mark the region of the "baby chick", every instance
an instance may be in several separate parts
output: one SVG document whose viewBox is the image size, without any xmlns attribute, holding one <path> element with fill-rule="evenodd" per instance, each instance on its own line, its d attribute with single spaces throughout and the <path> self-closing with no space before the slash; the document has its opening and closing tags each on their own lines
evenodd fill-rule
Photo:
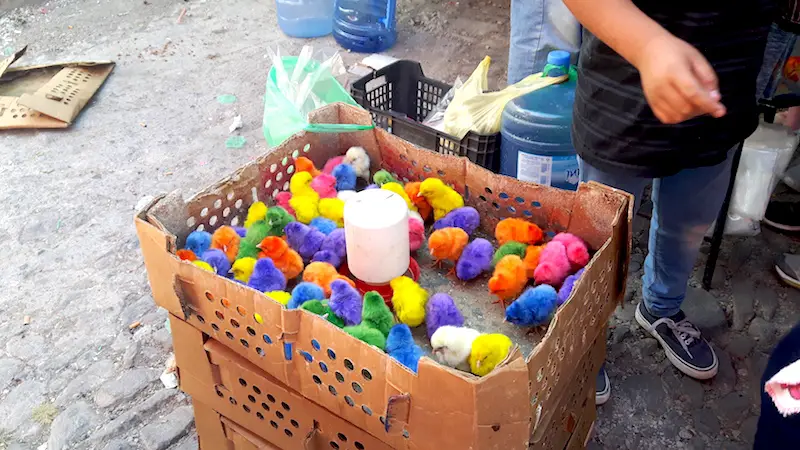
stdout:
<svg viewBox="0 0 800 450">
<path fill-rule="evenodd" d="M 491 267 L 493 249 L 492 245 L 488 240 L 481 238 L 477 238 L 465 247 L 456 265 L 456 274 L 459 279 L 463 281 L 468 281 L 476 278 L 482 273 Z"/>
<path fill-rule="evenodd" d="M 424 222 L 430 218 L 432 213 L 432 207 L 424 197 L 418 195 L 419 193 L 421 182 L 411 182 L 404 185 L 404 189 L 411 200 L 417 208 L 417 210 Z"/>
<path fill-rule="evenodd" d="M 289 189 L 293 197 L 304 196 L 319 199 L 317 192 L 312 189 L 310 185 L 313 178 L 311 174 L 307 172 L 295 172 L 290 179 Z"/>
<path fill-rule="evenodd" d="M 308 224 L 315 218 L 319 216 L 318 206 L 319 202 L 318 198 L 309 196 L 292 196 L 289 202 L 289 206 L 298 221 L 304 224 Z"/>
<path fill-rule="evenodd" d="M 339 317 L 334 314 L 328 304 L 320 300 L 309 300 L 302 304 L 300 308 L 306 310 L 322 317 L 332 324 L 340 328 L 344 327 L 344 321 Z"/>
<path fill-rule="evenodd" d="M 425 231 L 424 222 L 413 217 L 409 216 L 408 222 L 409 232 L 409 248 L 411 252 L 413 252 L 421 248 L 425 240 Z"/>
<path fill-rule="evenodd" d="M 329 174 L 322 173 L 322 174 L 316 177 L 312 180 L 310 185 L 317 193 L 321 199 L 324 198 L 332 198 L 337 196 L 336 185 L 336 178 Z"/>
<path fill-rule="evenodd" d="M 272 260 L 276 268 L 282 272 L 287 279 L 293 279 L 302 273 L 304 266 L 302 258 L 297 252 L 290 248 L 286 242 L 282 238 L 274 236 L 268 236 L 257 246 L 260 250 L 259 258 L 268 258 Z"/>
<path fill-rule="evenodd" d="M 308 158 L 304 156 L 300 156 L 295 161 L 295 172 L 307 172 L 311 174 L 315 178 L 321 173 L 315 166 L 313 162 Z"/>
<path fill-rule="evenodd" d="M 380 331 L 363 324 L 354 326 L 344 327 L 343 330 L 350 335 L 368 344 L 383 350 L 385 349 L 386 341 L 386 336 Z"/>
<path fill-rule="evenodd" d="M 409 326 L 405 324 L 396 324 L 391 329 L 386 340 L 385 350 L 388 355 L 413 372 L 417 373 L 419 360 L 423 355 L 422 349 L 415 343 Z"/>
<path fill-rule="evenodd" d="M 331 284 L 331 293 L 329 305 L 334 314 L 340 317 L 344 320 L 345 324 L 351 326 L 360 324 L 362 319 L 362 297 L 358 291 L 343 280 L 334 280 Z"/>
<path fill-rule="evenodd" d="M 377 171 L 373 176 L 373 182 L 379 187 L 387 183 L 392 182 L 398 182 L 387 170 L 383 169 Z"/>
<path fill-rule="evenodd" d="M 322 300 L 326 298 L 324 291 L 320 286 L 310 282 L 301 282 L 292 290 L 290 299 L 287 304 L 287 308 L 292 309 L 298 308 L 307 301 L 314 300 Z"/>
<path fill-rule="evenodd" d="M 428 299 L 429 294 L 420 285 L 410 278 L 406 276 L 400 276 L 390 281 L 390 285 L 393 291 L 392 302 L 399 322 L 407 325 L 411 327 L 416 327 L 422 324 L 425 319 L 425 309 Z"/>
<path fill-rule="evenodd" d="M 197 260 L 197 257 L 193 251 L 186 249 L 176 250 L 176 255 L 179 259 L 183 261 L 187 261 L 191 262 Z"/>
<path fill-rule="evenodd" d="M 266 237 L 270 235 L 270 224 L 265 220 L 254 222 L 248 229 L 245 237 L 240 240 L 239 250 L 237 256 L 237 260 L 245 257 L 258 258 L 260 251 L 258 247 L 259 243 Z"/>
<path fill-rule="evenodd" d="M 557 293 L 555 289 L 548 285 L 540 285 L 534 288 L 529 288 L 516 300 L 506 309 L 505 320 L 515 325 L 520 326 L 536 327 L 548 323 L 556 309 L 557 305 Z"/>
<path fill-rule="evenodd" d="M 319 201 L 319 215 L 335 222 L 338 227 L 344 227 L 344 201 L 337 198 L 324 198 Z"/>
<path fill-rule="evenodd" d="M 332 174 L 333 170 L 339 165 L 343 163 L 344 159 L 344 155 L 331 158 L 325 163 L 323 168 L 323 172 L 328 174 Z"/>
<path fill-rule="evenodd" d="M 209 249 L 211 244 L 212 238 L 211 234 L 205 231 L 195 231 L 190 233 L 186 240 L 185 249 L 192 251 L 195 255 L 199 256 Z"/>
<path fill-rule="evenodd" d="M 279 303 L 283 305 L 287 305 L 292 295 L 286 291 L 278 290 L 276 291 L 272 291 L 265 293 L 266 296 Z"/>
<path fill-rule="evenodd" d="M 553 241 L 561 242 L 565 247 L 568 258 L 572 266 L 572 270 L 576 271 L 582 268 L 588 264 L 590 257 L 586 243 L 579 237 L 570 233 L 558 233 L 553 239 Z"/>
<path fill-rule="evenodd" d="M 514 343 L 506 336 L 502 334 L 482 334 L 474 340 L 469 358 L 470 371 L 475 375 L 482 376 L 488 375 L 491 371 L 507 357 Z"/>
<path fill-rule="evenodd" d="M 473 343 L 480 334 L 480 332 L 470 328 L 445 325 L 438 328 L 435 333 L 431 336 L 431 344 L 433 352 L 433 357 L 440 363 L 446 366 L 469 372 L 470 369 L 468 360 L 472 350 Z"/>
<path fill-rule="evenodd" d="M 418 195 L 424 197 L 433 208 L 434 215 L 434 219 L 438 220 L 442 218 L 448 213 L 453 210 L 464 206 L 464 201 L 462 196 L 452 188 L 444 184 L 442 180 L 435 178 L 428 178 L 421 183 Z"/>
<path fill-rule="evenodd" d="M 437 330 L 443 326 L 454 326 L 459 327 L 464 325 L 464 318 L 455 303 L 454 299 L 449 295 L 445 293 L 437 293 L 430 298 L 426 306 L 426 316 L 425 321 L 429 340 Z"/>
<path fill-rule="evenodd" d="M 510 241 L 520 242 L 526 244 L 535 244 L 539 242 L 544 238 L 544 234 L 540 227 L 533 223 L 526 220 L 515 218 L 507 218 L 500 221 L 497 225 L 495 231 L 495 236 L 499 244 L 502 245 Z"/>
<path fill-rule="evenodd" d="M 330 264 L 322 262 L 312 262 L 307 265 L 303 273 L 303 281 L 314 283 L 321 287 L 324 291 L 326 299 L 331 293 L 331 283 L 335 280 L 340 279 L 345 281 L 353 287 L 355 287 L 355 283 L 348 278 L 338 273 L 335 267 Z"/>
<path fill-rule="evenodd" d="M 539 256 L 539 263 L 534 271 L 534 277 L 536 284 L 548 284 L 552 286 L 560 286 L 569 274 L 572 269 L 572 265 L 567 254 L 566 248 L 562 242 L 553 240 L 547 243 Z"/>
<path fill-rule="evenodd" d="M 202 260 L 210 265 L 219 276 L 228 277 L 231 269 L 231 264 L 226 254 L 222 250 L 211 248 L 204 253 L 201 257 Z"/>
<path fill-rule="evenodd" d="M 275 200 L 277 205 L 285 209 L 288 213 L 294 217 L 296 214 L 293 208 L 291 207 L 290 202 L 292 195 L 289 191 L 282 191 L 275 195 Z"/>
<path fill-rule="evenodd" d="M 222 250 L 225 254 L 231 263 L 235 260 L 238 254 L 240 242 L 241 239 L 234 229 L 229 226 L 222 226 L 212 234 L 211 244 L 211 248 Z"/>
<path fill-rule="evenodd" d="M 462 228 L 468 235 L 472 235 L 473 233 L 478 227 L 480 223 L 480 217 L 478 211 L 474 208 L 465 206 L 451 211 L 442 218 L 436 221 L 433 226 L 434 230 L 450 227 Z"/>
<path fill-rule="evenodd" d="M 416 212 L 417 208 L 408 195 L 404 189 L 403 186 L 396 182 L 389 182 L 382 185 L 381 188 L 395 193 L 399 195 L 405 201 L 407 205 L 409 210 Z"/>
<path fill-rule="evenodd" d="M 267 212 L 267 207 L 265 203 L 259 201 L 254 203 L 249 207 L 244 225 L 245 228 L 249 228 L 254 223 L 258 221 L 264 220 Z"/>
<path fill-rule="evenodd" d="M 559 307 L 563 305 L 569 298 L 574 288 L 576 283 L 582 275 L 586 269 L 581 269 L 574 274 L 567 277 L 558 292 L 558 297 L 557 306 Z"/>
<path fill-rule="evenodd" d="M 343 163 L 335 167 L 331 174 L 337 179 L 336 186 L 337 191 L 346 190 L 355 190 L 356 186 L 356 179 L 357 179 L 355 171 L 351 165 Z"/>
<path fill-rule="evenodd" d="M 268 236 L 283 236 L 285 226 L 295 220 L 293 216 L 284 208 L 279 206 L 275 206 L 268 209 L 265 220 L 269 226 L 267 233 Z"/>
<path fill-rule="evenodd" d="M 464 249 L 468 242 L 469 237 L 465 231 L 459 228 L 444 228 L 435 231 L 431 234 L 428 240 L 428 249 L 437 267 L 441 267 L 441 262 L 445 260 L 456 262 L 460 257 Z M 456 271 L 454 266 L 451 272 Z"/>
<path fill-rule="evenodd" d="M 213 267 L 204 261 L 200 260 L 192 261 L 192 265 L 193 264 L 200 268 L 209 272 L 215 273 L 215 271 Z"/>
<path fill-rule="evenodd" d="M 248 282 L 249 286 L 261 292 L 266 292 L 282 290 L 286 289 L 286 279 L 282 272 L 276 268 L 272 260 L 268 258 L 257 260 L 253 271 Z"/>
<path fill-rule="evenodd" d="M 230 271 L 233 275 L 234 279 L 241 282 L 246 284 L 248 282 L 256 264 L 257 260 L 256 258 L 249 257 L 245 257 L 236 260 L 232 266 Z"/>
<path fill-rule="evenodd" d="M 315 217 L 309 224 L 310 227 L 314 228 L 326 235 L 330 234 L 334 230 L 338 228 L 337 224 L 333 221 L 324 217 Z"/>
<path fill-rule="evenodd" d="M 354 146 L 349 148 L 344 157 L 343 162 L 352 166 L 357 176 L 358 177 L 363 179 L 369 181 L 370 171 L 370 158 L 366 151 L 363 147 Z"/>
<path fill-rule="evenodd" d="M 305 261 L 309 261 L 313 256 L 321 247 L 327 235 L 317 230 L 299 222 L 291 222 L 284 229 L 289 246 L 296 251 Z"/>
<path fill-rule="evenodd" d="M 531 279 L 535 277 L 535 271 L 538 266 L 540 260 L 540 256 L 545 246 L 543 245 L 531 245 L 526 248 L 524 258 L 524 262 L 526 266 L 527 276 Z"/>
<path fill-rule="evenodd" d="M 492 265 L 495 266 L 504 256 L 511 255 L 515 255 L 521 258 L 525 257 L 528 246 L 522 243 L 514 241 L 509 241 L 499 247 L 495 253 L 492 259 Z"/>
<path fill-rule="evenodd" d="M 394 323 L 393 315 L 384 301 L 382 296 L 377 291 L 371 291 L 364 294 L 362 314 L 362 325 L 378 330 L 386 337 Z"/>
<path fill-rule="evenodd" d="M 493 275 L 490 279 L 488 285 L 490 292 L 499 298 L 494 303 L 501 303 L 505 309 L 506 300 L 515 299 L 522 292 L 528 281 L 526 268 L 524 263 L 521 258 L 515 255 L 507 255 L 500 260 L 496 266 Z"/>
</svg>

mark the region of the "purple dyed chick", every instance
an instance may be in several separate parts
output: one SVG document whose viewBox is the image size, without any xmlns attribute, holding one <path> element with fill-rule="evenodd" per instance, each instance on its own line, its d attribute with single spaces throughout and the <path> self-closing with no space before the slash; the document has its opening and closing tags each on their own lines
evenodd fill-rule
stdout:
<svg viewBox="0 0 800 450">
<path fill-rule="evenodd" d="M 534 288 L 529 288 L 515 301 L 506 309 L 506 321 L 519 326 L 539 326 L 548 322 L 552 316 L 556 309 L 557 299 L 557 293 L 555 289 L 548 285 L 540 285 Z"/>
<path fill-rule="evenodd" d="M 276 268 L 273 262 L 270 258 L 265 258 L 257 260 L 252 273 L 247 285 L 261 292 L 267 292 L 283 290 L 286 288 L 287 282 L 285 277 L 281 271 Z"/>
<path fill-rule="evenodd" d="M 371 184 L 367 185 L 365 188 L 365 190 L 372 189 L 378 189 L 381 187 L 374 183 Z"/>
<path fill-rule="evenodd" d="M 331 283 L 331 294 L 329 306 L 334 314 L 344 320 L 346 326 L 353 326 L 361 323 L 362 315 L 362 298 L 358 291 L 351 286 L 344 280 L 336 280 Z"/>
<path fill-rule="evenodd" d="M 216 249 L 210 249 L 202 254 L 201 259 L 210 265 L 218 275 L 225 277 L 230 277 L 231 264 L 226 254 L 222 250 Z"/>
<path fill-rule="evenodd" d="M 291 248 L 298 252 L 305 261 L 309 261 L 320 248 L 325 239 L 326 235 L 314 228 L 308 226 L 299 222 L 291 222 L 285 226 L 284 231 L 287 237 L 288 243 Z"/>
<path fill-rule="evenodd" d="M 437 293 L 430 298 L 426 306 L 426 316 L 425 320 L 429 339 L 441 326 L 451 325 L 450 326 L 462 327 L 464 324 L 464 318 L 458 309 L 452 297 L 444 293 Z"/>
<path fill-rule="evenodd" d="M 185 249 L 191 250 L 195 255 L 200 256 L 204 254 L 210 247 L 211 243 L 211 234 L 205 231 L 195 231 L 190 233 L 186 240 Z"/>
<path fill-rule="evenodd" d="M 475 208 L 469 207 L 462 207 L 453 210 L 443 217 L 434 223 L 433 227 L 434 231 L 442 228 L 453 227 L 460 228 L 470 235 L 478 228 L 480 221 L 480 217 L 478 212 Z"/>
<path fill-rule="evenodd" d="M 329 219 L 322 217 L 317 217 L 312 219 L 309 226 L 321 232 L 327 236 L 333 231 L 338 228 L 335 222 Z"/>
<path fill-rule="evenodd" d="M 573 289 L 575 284 L 583 273 L 585 269 L 581 269 L 573 275 L 568 276 L 561 287 L 558 292 L 558 296 L 557 305 L 559 307 L 563 305 L 569 297 Z"/>
<path fill-rule="evenodd" d="M 315 283 L 307 282 L 301 282 L 292 290 L 290 299 L 287 305 L 287 308 L 292 309 L 298 308 L 307 301 L 312 300 L 325 300 L 325 295 L 323 289 Z"/>
<path fill-rule="evenodd" d="M 392 358 L 415 373 L 418 371 L 418 363 L 423 354 L 421 348 L 415 343 L 409 326 L 405 324 L 396 324 L 391 328 L 387 337 L 385 351 Z"/>
<path fill-rule="evenodd" d="M 356 186 L 357 178 L 355 170 L 350 164 L 340 164 L 333 169 L 332 174 L 336 179 L 336 191 L 347 190 L 355 190 Z"/>
<path fill-rule="evenodd" d="M 329 251 L 335 254 L 343 261 L 346 256 L 346 249 L 345 232 L 343 228 L 339 228 L 328 234 L 320 248 L 321 251 Z"/>
<path fill-rule="evenodd" d="M 339 256 L 331 251 L 327 250 L 321 250 L 316 252 L 312 258 L 311 262 L 325 262 L 330 264 L 338 269 L 341 266 L 342 260 Z"/>
<path fill-rule="evenodd" d="M 477 238 L 465 247 L 456 265 L 456 275 L 460 280 L 467 281 L 474 279 L 482 273 L 490 268 L 494 250 L 492 245 L 488 240 L 481 238 Z"/>
<path fill-rule="evenodd" d="M 240 237 L 242 238 L 246 237 L 247 231 L 247 229 L 243 227 L 233 227 L 233 228 Z"/>
</svg>

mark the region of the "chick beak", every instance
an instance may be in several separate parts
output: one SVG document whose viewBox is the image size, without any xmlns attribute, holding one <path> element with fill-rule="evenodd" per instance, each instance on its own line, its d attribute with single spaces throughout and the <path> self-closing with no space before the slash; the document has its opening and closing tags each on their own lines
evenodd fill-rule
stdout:
<svg viewBox="0 0 800 450">
<path fill-rule="evenodd" d="M 510 322 L 508 320 L 504 318 L 502 322 L 505 324 Z"/>
<path fill-rule="evenodd" d="M 480 368 L 481 366 L 481 360 L 477 360 L 479 361 L 475 361 L 477 362 L 475 363 L 477 368 Z"/>
</svg>

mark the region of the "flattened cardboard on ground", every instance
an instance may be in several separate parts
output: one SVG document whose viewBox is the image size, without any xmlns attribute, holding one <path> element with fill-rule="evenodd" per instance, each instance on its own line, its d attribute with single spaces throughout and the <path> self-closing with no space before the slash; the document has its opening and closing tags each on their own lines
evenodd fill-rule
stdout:
<svg viewBox="0 0 800 450">
<path fill-rule="evenodd" d="M 88 62 L 71 62 L 22 67 L 9 67 L 25 54 L 27 47 L 0 61 L 0 129 L 46 129 L 67 128 L 74 120 L 110 74 L 115 64 L 110 61 Z"/>
</svg>

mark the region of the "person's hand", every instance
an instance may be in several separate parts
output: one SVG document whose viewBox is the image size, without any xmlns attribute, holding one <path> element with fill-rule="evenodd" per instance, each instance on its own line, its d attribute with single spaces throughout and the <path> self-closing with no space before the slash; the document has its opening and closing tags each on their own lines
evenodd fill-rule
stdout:
<svg viewBox="0 0 800 450">
<path fill-rule="evenodd" d="M 671 35 L 664 35 L 656 38 L 645 46 L 635 65 L 639 71 L 645 96 L 656 117 L 662 122 L 668 124 L 676 124 L 704 114 L 717 118 L 724 116 L 726 111 L 720 100 L 716 73 L 704 56 L 691 45 Z"/>
</svg>

